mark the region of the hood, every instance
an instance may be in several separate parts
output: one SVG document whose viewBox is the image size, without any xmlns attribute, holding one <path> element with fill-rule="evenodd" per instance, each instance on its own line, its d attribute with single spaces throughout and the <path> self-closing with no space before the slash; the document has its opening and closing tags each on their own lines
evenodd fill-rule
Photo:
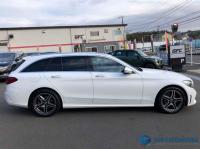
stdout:
<svg viewBox="0 0 200 149">
<path fill-rule="evenodd" d="M 187 77 L 182 74 L 170 71 L 163 70 L 151 69 L 143 68 L 142 76 L 145 78 L 149 78 L 162 79 L 171 79 L 175 80 L 173 79 L 180 80 L 191 80 L 191 79 Z"/>
<path fill-rule="evenodd" d="M 4 67 L 9 65 L 11 64 L 7 61 L 0 61 L 0 67 Z"/>
</svg>

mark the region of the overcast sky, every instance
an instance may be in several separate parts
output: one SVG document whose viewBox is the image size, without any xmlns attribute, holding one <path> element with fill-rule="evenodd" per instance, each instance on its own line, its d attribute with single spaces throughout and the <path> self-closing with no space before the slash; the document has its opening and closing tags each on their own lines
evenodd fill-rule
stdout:
<svg viewBox="0 0 200 149">
<path fill-rule="evenodd" d="M 187 0 L 6 0 L 2 0 L 0 4 L 0 27 L 32 26 L 40 26 L 63 25 L 73 25 L 92 24 L 117 23 L 121 23 L 120 19 L 116 19 L 120 16 L 125 16 L 125 23 L 129 23 L 128 30 L 132 31 L 136 31 L 151 30 L 155 26 L 159 26 L 159 24 L 163 24 L 166 20 L 175 19 L 181 16 L 189 14 L 195 11 L 200 10 L 200 0 L 188 0 L 183 8 L 175 12 L 167 17 L 162 17 L 162 15 L 172 8 L 175 7 L 182 2 Z M 182 29 L 200 29 L 200 23 L 195 22 L 191 24 L 182 26 Z M 152 24 L 147 23 L 150 21 L 157 19 L 160 20 Z M 147 24 L 148 25 L 149 29 L 147 28 Z"/>
</svg>

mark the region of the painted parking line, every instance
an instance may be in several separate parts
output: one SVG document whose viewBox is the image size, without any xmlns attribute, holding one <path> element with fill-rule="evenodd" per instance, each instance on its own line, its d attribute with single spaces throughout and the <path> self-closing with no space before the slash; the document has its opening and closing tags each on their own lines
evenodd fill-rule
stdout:
<svg viewBox="0 0 200 149">
<path fill-rule="evenodd" d="M 195 80 L 196 80 L 200 81 L 200 77 L 198 76 L 193 75 L 189 74 L 184 74 L 184 75 L 189 77 Z"/>
<path fill-rule="evenodd" d="M 192 64 L 193 64 L 200 65 L 200 63 L 194 62 L 193 61 Z M 187 64 L 191 64 L 192 63 L 191 62 L 187 62 Z"/>
</svg>

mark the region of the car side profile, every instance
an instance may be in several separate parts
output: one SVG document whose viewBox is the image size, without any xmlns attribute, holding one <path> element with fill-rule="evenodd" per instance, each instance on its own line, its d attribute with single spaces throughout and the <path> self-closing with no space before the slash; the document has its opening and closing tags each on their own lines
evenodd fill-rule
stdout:
<svg viewBox="0 0 200 149">
<path fill-rule="evenodd" d="M 6 84 L 5 98 L 8 104 L 15 106 L 28 108 L 38 115 L 41 116 L 49 116 L 54 114 L 63 108 L 79 108 L 102 107 L 155 107 L 161 111 L 168 113 L 177 113 L 185 106 L 190 106 L 196 104 L 196 92 L 193 87 L 193 81 L 189 78 L 183 75 L 168 71 L 148 69 L 139 69 L 128 64 L 108 54 L 88 53 L 74 53 L 70 54 L 65 54 L 43 55 L 35 57 L 25 57 L 13 69 L 6 81 L 7 85 Z"/>
<path fill-rule="evenodd" d="M 108 53 L 111 54 L 113 56 L 114 56 L 120 59 L 133 66 L 137 67 L 150 68 L 155 69 L 159 69 L 163 67 L 163 64 L 162 59 L 156 56 L 149 56 L 145 54 L 142 50 L 138 49 L 134 50 L 118 50 Z"/>
</svg>

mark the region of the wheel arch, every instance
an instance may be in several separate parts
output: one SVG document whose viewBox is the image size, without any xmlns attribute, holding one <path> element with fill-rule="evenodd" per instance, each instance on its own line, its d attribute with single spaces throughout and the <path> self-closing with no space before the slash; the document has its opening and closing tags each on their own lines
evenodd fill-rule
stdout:
<svg viewBox="0 0 200 149">
<path fill-rule="evenodd" d="M 154 62 L 150 61 L 146 61 L 144 64 L 145 68 L 147 65 L 152 65 L 156 68 L 157 68 L 156 64 Z"/>
<path fill-rule="evenodd" d="M 185 93 L 186 100 L 184 104 L 186 106 L 188 103 L 188 95 L 184 88 L 178 85 L 168 85 L 159 90 L 159 92 L 157 94 L 155 99 L 154 106 L 156 106 L 156 105 L 158 102 L 157 103 L 159 95 L 161 94 L 164 89 L 165 91 L 165 89 L 170 87 L 174 87 L 178 88 L 183 91 L 184 95 Z"/>
<path fill-rule="evenodd" d="M 40 90 L 45 89 L 50 90 L 57 94 L 60 100 L 61 104 L 61 108 L 63 108 L 63 102 L 61 97 L 59 93 L 55 90 L 51 88 L 46 87 L 43 87 L 36 89 L 30 94 L 28 102 L 28 108 L 30 108 L 30 106 L 31 100 L 35 92 L 39 91 Z"/>
</svg>

